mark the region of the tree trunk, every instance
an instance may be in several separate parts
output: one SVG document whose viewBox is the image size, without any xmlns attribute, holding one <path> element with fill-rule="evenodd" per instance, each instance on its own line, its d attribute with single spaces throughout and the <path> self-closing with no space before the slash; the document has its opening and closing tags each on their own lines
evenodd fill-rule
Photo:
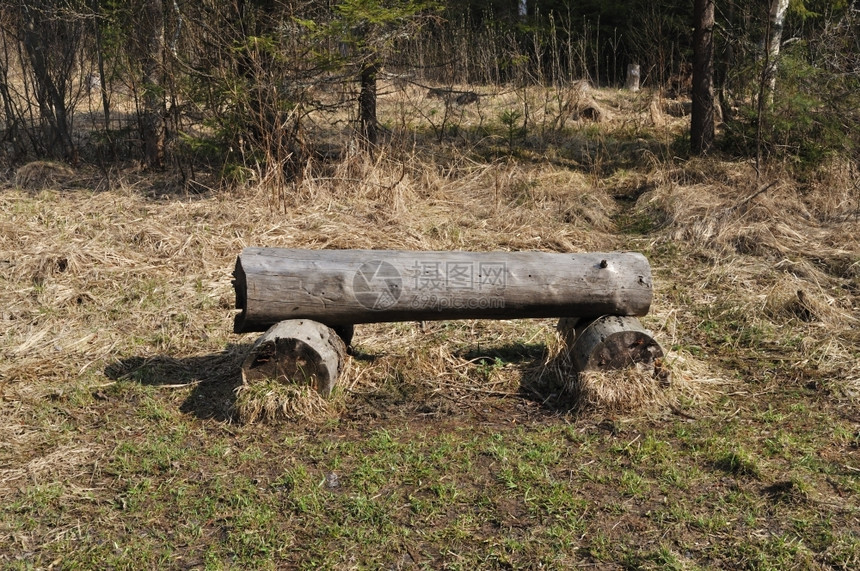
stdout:
<svg viewBox="0 0 860 571">
<path fill-rule="evenodd" d="M 153 168 L 163 168 L 165 155 L 165 125 L 166 109 L 164 91 L 164 10 L 162 0 L 146 0 L 144 7 L 143 22 L 144 41 L 143 68 L 143 102 L 142 133 L 146 165 Z"/>
<path fill-rule="evenodd" d="M 50 155 L 61 156 L 74 164 L 77 160 L 77 154 L 72 138 L 68 102 L 71 73 L 74 66 L 80 30 L 78 22 L 61 20 L 56 6 L 49 3 L 33 3 L 23 2 L 22 7 L 22 40 L 35 80 L 35 94 L 39 108 L 40 120 L 46 132 L 45 149 Z"/>
<path fill-rule="evenodd" d="M 714 124 L 713 53 L 714 0 L 695 0 L 694 5 L 695 28 L 693 49 L 694 53 L 692 96 L 693 102 L 691 120 L 691 151 L 695 154 L 707 154 L 713 143 L 715 129 Z"/>
<path fill-rule="evenodd" d="M 770 12 L 769 33 L 767 40 L 766 76 L 767 80 L 766 89 L 766 97 L 768 106 L 772 106 L 775 91 L 778 63 L 785 17 L 789 4 L 789 0 L 772 0 Z"/>
<path fill-rule="evenodd" d="M 367 148 L 371 150 L 375 147 L 378 141 L 377 102 L 377 79 L 379 68 L 378 62 L 374 60 L 362 67 L 360 77 L 359 113 L 362 139 Z"/>
<path fill-rule="evenodd" d="M 99 81 L 103 110 L 105 135 L 107 136 L 110 131 L 110 102 L 108 92 L 107 77 L 105 72 L 104 61 L 103 44 L 101 30 L 101 23 L 100 4 L 99 0 L 91 0 L 91 6 L 95 17 L 93 21 L 96 46 L 97 65 L 99 76 Z"/>
<path fill-rule="evenodd" d="M 272 248 L 246 248 L 237 259 L 235 272 L 236 307 L 243 311 L 235 317 L 234 330 L 238 333 L 265 330 L 273 324 L 286 319 L 311 319 L 331 326 L 378 322 L 459 319 L 502 319 L 556 317 L 596 317 L 602 315 L 646 315 L 652 299 L 651 271 L 646 257 L 636 253 L 557 254 L 538 252 L 421 252 L 370 250 L 296 250 Z"/>
</svg>

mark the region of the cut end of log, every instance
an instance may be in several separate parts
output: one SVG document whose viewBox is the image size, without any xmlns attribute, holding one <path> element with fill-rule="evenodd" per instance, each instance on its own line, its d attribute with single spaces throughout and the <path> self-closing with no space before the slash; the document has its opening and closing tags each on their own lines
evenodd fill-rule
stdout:
<svg viewBox="0 0 860 571">
<path fill-rule="evenodd" d="M 561 319 L 558 327 L 568 346 L 566 358 L 574 370 L 566 380 L 565 390 L 574 397 L 577 407 L 618 412 L 640 409 L 645 406 L 666 402 L 672 382 L 670 371 L 664 366 L 663 349 L 635 317 L 604 316 L 594 319 Z"/>
<path fill-rule="evenodd" d="M 653 366 L 663 355 L 663 350 L 657 342 L 635 317 L 617 316 L 603 316 L 595 319 L 579 320 L 562 319 L 557 326 L 567 342 L 576 372 L 589 371 L 603 371 L 616 370 L 639 365 Z"/>
<path fill-rule="evenodd" d="M 346 355 L 346 346 L 338 334 L 323 324 L 309 320 L 287 320 L 276 324 L 257 340 L 242 366 L 243 383 L 248 384 L 263 379 L 275 380 L 282 383 L 311 386 L 324 396 L 329 396 L 334 388 Z"/>
<path fill-rule="evenodd" d="M 246 276 L 241 263 L 241 257 L 237 257 L 236 263 L 233 273 L 233 279 L 232 284 L 234 288 L 236 300 L 235 305 L 236 309 L 241 310 L 241 313 L 237 314 L 234 319 L 234 333 L 240 333 L 246 331 L 245 319 L 247 302 L 247 285 Z"/>
<path fill-rule="evenodd" d="M 596 102 L 592 101 L 580 109 L 579 116 L 582 118 L 595 122 L 600 122 L 604 120 L 606 113 Z"/>
</svg>

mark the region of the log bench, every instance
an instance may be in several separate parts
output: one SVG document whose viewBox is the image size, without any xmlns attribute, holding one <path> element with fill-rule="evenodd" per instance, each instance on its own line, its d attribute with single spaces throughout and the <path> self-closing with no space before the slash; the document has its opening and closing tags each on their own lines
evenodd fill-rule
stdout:
<svg viewBox="0 0 860 571">
<path fill-rule="evenodd" d="M 356 324 L 382 322 L 475 319 L 560 318 L 559 328 L 570 347 L 573 364 L 578 370 L 619 368 L 638 363 L 651 363 L 663 354 L 661 348 L 636 318 L 648 313 L 652 298 L 651 266 L 643 255 L 631 252 L 581 253 L 354 250 L 316 250 L 246 247 L 237 258 L 233 281 L 236 297 L 235 333 L 266 332 L 256 341 L 242 367 L 245 382 L 264 377 L 307 383 L 326 396 L 334 387 Z"/>
</svg>

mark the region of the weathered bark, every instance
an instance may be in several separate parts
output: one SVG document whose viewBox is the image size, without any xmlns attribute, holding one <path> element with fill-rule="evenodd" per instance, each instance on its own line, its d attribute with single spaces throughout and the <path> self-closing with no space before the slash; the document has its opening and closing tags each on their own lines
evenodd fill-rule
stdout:
<svg viewBox="0 0 860 571">
<path fill-rule="evenodd" d="M 559 321 L 558 328 L 568 345 L 572 362 L 576 371 L 597 370 L 613 370 L 641 364 L 652 366 L 656 359 L 663 357 L 663 350 L 647 330 L 646 331 L 635 317 L 605 315 L 594 319 L 563 319 Z"/>
<path fill-rule="evenodd" d="M 713 39 L 714 15 L 714 0 L 694 0 L 694 14 L 695 26 L 693 48 L 694 52 L 692 98 L 693 102 L 691 120 L 691 151 L 695 154 L 707 154 L 713 144 L 715 128 L 714 110 L 713 65 L 714 44 Z"/>
<path fill-rule="evenodd" d="M 330 326 L 378 322 L 481 318 L 494 319 L 647 314 L 652 298 L 651 271 L 647 260 L 641 254 L 628 252 L 573 254 L 557 254 L 538 252 L 422 252 L 359 250 L 296 250 L 272 248 L 246 248 L 237 259 L 235 272 L 236 307 L 242 311 L 236 316 L 234 328 L 237 333 L 265 330 L 274 323 L 287 319 L 312 319 Z"/>
<path fill-rule="evenodd" d="M 160 168 L 164 166 L 165 140 L 165 126 L 166 108 L 164 94 L 163 66 L 164 50 L 164 10 L 162 0 L 146 0 L 144 7 L 144 19 L 143 24 L 144 32 L 143 77 L 143 113 L 141 125 L 145 159 L 148 167 Z"/>
<path fill-rule="evenodd" d="M 365 144 L 371 150 L 375 147 L 378 141 L 377 100 L 377 79 L 379 68 L 377 61 L 372 61 L 364 66 L 361 71 L 360 76 L 359 113 L 362 139 Z"/>
<path fill-rule="evenodd" d="M 342 368 L 346 353 L 346 346 L 339 336 L 331 329 L 320 323 L 309 320 L 287 320 L 275 324 L 256 341 L 242 366 L 243 382 L 247 384 L 262 379 L 272 379 L 283 383 L 313 386 L 322 396 L 327 396 L 332 392 Z"/>
</svg>

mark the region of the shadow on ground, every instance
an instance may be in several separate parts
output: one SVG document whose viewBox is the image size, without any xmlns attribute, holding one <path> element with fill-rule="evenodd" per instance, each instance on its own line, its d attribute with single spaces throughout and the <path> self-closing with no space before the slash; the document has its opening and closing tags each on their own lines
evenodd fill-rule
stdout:
<svg viewBox="0 0 860 571">
<path fill-rule="evenodd" d="M 512 364 L 518 368 L 520 377 L 519 394 L 523 399 L 537 403 L 544 409 L 551 412 L 569 412 L 576 403 L 571 401 L 571 396 L 565 392 L 566 377 L 573 374 L 570 363 L 561 355 L 551 361 L 547 361 L 547 347 L 542 344 L 533 344 L 513 343 L 509 344 L 469 351 L 458 355 L 463 358 L 488 367 Z"/>
<path fill-rule="evenodd" d="M 504 363 L 523 364 L 542 359 L 546 352 L 546 346 L 542 344 L 537 344 L 511 343 L 506 345 L 477 348 L 462 352 L 456 352 L 455 355 L 461 358 L 481 364 L 492 365 L 495 363 Z"/>
<path fill-rule="evenodd" d="M 106 367 L 105 376 L 116 381 L 129 381 L 151 386 L 193 386 L 192 391 L 180 407 L 181 412 L 191 414 L 200 419 L 212 419 L 222 421 L 232 421 L 235 415 L 236 388 L 242 383 L 241 372 L 241 365 L 251 346 L 250 344 L 230 344 L 223 352 L 211 354 L 181 358 L 159 355 L 151 357 L 131 357 L 123 359 Z"/>
<path fill-rule="evenodd" d="M 229 422 L 236 420 L 236 388 L 242 384 L 241 365 L 252 344 L 229 344 L 224 352 L 180 358 L 161 355 L 149 357 L 128 357 L 106 367 L 105 375 L 114 381 L 135 382 L 145 386 L 176 387 L 193 387 L 180 406 L 180 411 L 198 418 Z M 546 349 L 545 345 L 517 343 L 464 351 L 457 356 L 476 363 L 478 376 L 488 372 L 480 370 L 511 364 L 517 368 L 520 378 L 520 386 L 515 400 L 529 402 L 548 413 L 568 412 L 571 408 L 570 395 L 563 394 L 560 371 L 565 369 L 563 364 L 546 362 Z M 350 406 L 344 417 L 355 420 L 410 416 L 416 414 L 423 416 L 446 416 L 467 414 L 480 403 L 464 401 L 462 397 L 442 391 L 427 392 L 427 387 L 395 374 L 375 390 L 350 399 Z M 360 353 L 351 357 L 361 361 L 374 362 L 378 356 Z M 482 398 L 510 400 L 511 396 L 487 394 Z"/>
</svg>

